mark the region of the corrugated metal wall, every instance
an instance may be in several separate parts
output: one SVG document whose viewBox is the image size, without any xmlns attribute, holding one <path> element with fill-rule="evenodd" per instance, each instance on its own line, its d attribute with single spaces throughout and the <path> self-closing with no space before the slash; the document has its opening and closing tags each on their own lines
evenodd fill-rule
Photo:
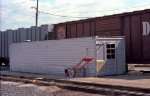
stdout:
<svg viewBox="0 0 150 96">
<path fill-rule="evenodd" d="M 51 37 L 47 37 L 47 29 L 48 25 L 43 25 L 37 28 L 37 33 L 36 31 L 36 27 L 34 26 L 30 28 L 20 28 L 16 30 L 8 30 L 0 32 L 0 58 L 2 57 L 3 59 L 3 57 L 7 58 L 9 57 L 8 54 L 9 54 L 8 51 L 8 45 L 11 43 L 15 43 L 24 42 L 24 40 L 39 41 L 44 40 L 51 39 Z M 50 34 L 49 36 L 51 36 Z"/>
<path fill-rule="evenodd" d="M 114 17 L 110 18 L 100 19 L 96 20 L 96 35 L 99 36 L 109 36 L 107 35 L 112 36 L 116 36 L 120 35 L 121 31 L 120 33 L 121 29 L 120 31 L 121 27 L 121 21 L 120 17 Z"/>
<path fill-rule="evenodd" d="M 94 27 L 94 21 L 84 21 L 86 22 L 80 21 L 82 22 L 75 22 L 71 23 L 61 24 L 55 25 L 55 35 L 57 40 L 58 38 L 58 30 L 62 29 L 66 32 L 66 36 L 64 37 L 69 38 L 84 37 L 94 36 L 95 32 L 94 34 L 94 29 L 95 25 Z"/>
<path fill-rule="evenodd" d="M 4 43 L 5 37 L 5 32 L 2 32 L 1 35 L 1 43 L 2 41 L 1 51 L 2 57 L 5 57 L 5 54 L 4 56 L 5 52 L 5 41 Z"/>
<path fill-rule="evenodd" d="M 76 21 L 66 22 L 57 24 L 56 23 L 54 27 L 55 29 L 55 38 L 58 39 L 58 31 L 60 28 L 65 30 L 66 36 L 65 38 L 88 37 L 91 36 L 125 36 L 126 38 L 126 61 L 129 63 L 150 63 L 150 43 L 149 45 L 150 39 L 150 32 L 147 36 L 143 35 L 143 27 L 142 22 L 148 22 L 150 25 L 150 9 L 148 9 L 146 10 L 138 11 L 120 14 L 95 18 L 82 20 Z M 149 30 L 150 30 L 150 29 L 146 29 Z"/>
<path fill-rule="evenodd" d="M 150 34 L 146 35 L 143 35 L 143 27 L 142 22 L 148 22 L 150 25 L 150 12 L 146 12 L 144 13 L 131 15 L 129 16 L 125 16 L 124 19 L 124 29 L 125 33 L 124 31 L 126 38 L 126 48 L 127 54 L 126 52 L 127 58 L 127 60 L 130 62 L 135 62 L 135 61 L 139 62 L 143 62 L 150 61 Z"/>
<path fill-rule="evenodd" d="M 146 60 L 149 64 L 150 62 L 150 43 L 149 45 L 150 39 L 150 34 L 146 35 L 148 36 L 143 35 L 143 27 L 142 22 L 148 22 L 150 25 L 150 9 L 146 9 L 148 10 L 145 10 L 134 12 L 120 14 L 108 16 L 100 17 L 89 19 L 82 20 L 69 22 L 62 23 L 56 24 L 54 26 L 55 37 L 57 40 L 60 36 L 57 35 L 62 35 L 61 32 L 63 32 L 64 37 L 60 39 L 67 38 L 73 38 L 82 37 L 97 36 L 95 35 L 102 36 L 118 36 L 122 35 L 126 36 L 126 61 L 130 63 L 135 63 L 139 62 L 144 63 Z M 6 34 L 2 32 L 0 35 L 1 35 L 0 40 L 1 40 L 0 44 L 1 44 L 0 52 L 1 52 L 0 56 L 3 57 L 7 57 L 8 52 L 6 47 L 9 45 L 5 44 L 6 43 L 11 41 L 9 39 L 7 42 L 7 33 L 10 39 L 11 35 L 13 35 L 12 40 L 13 38 L 13 42 L 20 42 L 20 39 L 22 42 L 25 38 L 33 41 L 38 40 L 42 40 L 47 39 L 47 36 L 45 36 L 47 28 L 48 27 L 46 25 L 40 26 L 37 31 L 36 33 L 35 31 L 35 27 L 22 29 L 16 30 L 10 30 L 11 32 L 6 33 Z M 11 34 L 9 33 L 14 32 Z"/>
<path fill-rule="evenodd" d="M 66 34 L 66 38 L 70 38 L 83 37 L 96 36 L 94 35 L 101 36 L 120 36 L 121 34 L 121 21 L 122 19 L 118 16 L 113 17 L 115 16 L 111 17 L 103 18 L 92 19 L 89 21 L 90 20 L 85 20 L 81 21 L 71 22 L 56 24 L 55 27 L 55 31 L 56 39 L 59 39 L 58 36 L 59 35 L 58 30 L 62 29 L 64 30 Z"/>
<path fill-rule="evenodd" d="M 4 57 L 8 56 L 8 31 L 4 32 L 4 38 L 5 36 L 4 41 Z"/>
<path fill-rule="evenodd" d="M 64 74 L 64 69 L 70 67 L 74 66 L 81 61 L 82 58 L 88 55 L 89 56 L 94 58 L 95 56 L 95 40 L 91 37 L 89 38 L 79 38 L 71 39 L 55 40 L 43 41 L 33 42 L 29 42 L 19 43 L 21 44 L 15 43 L 10 45 L 10 69 L 13 71 L 32 72 L 35 73 L 54 74 Z M 88 76 L 95 76 L 96 74 L 96 66 L 94 60 L 86 66 L 86 71 Z M 88 47 L 88 51 L 87 53 L 87 49 Z"/>
<path fill-rule="evenodd" d="M 2 57 L 2 33 L 0 31 L 0 57 Z"/>
</svg>

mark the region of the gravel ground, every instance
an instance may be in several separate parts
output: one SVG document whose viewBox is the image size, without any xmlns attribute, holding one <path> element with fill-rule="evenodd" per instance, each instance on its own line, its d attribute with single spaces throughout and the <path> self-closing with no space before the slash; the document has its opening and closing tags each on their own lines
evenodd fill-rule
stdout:
<svg viewBox="0 0 150 96">
<path fill-rule="evenodd" d="M 72 91 L 59 88 L 55 86 L 39 86 L 32 84 L 25 84 L 20 82 L 4 81 L 0 81 L 1 85 L 0 88 L 0 92 L 1 96 L 101 96 L 103 95 L 92 94 L 81 92 Z"/>
</svg>

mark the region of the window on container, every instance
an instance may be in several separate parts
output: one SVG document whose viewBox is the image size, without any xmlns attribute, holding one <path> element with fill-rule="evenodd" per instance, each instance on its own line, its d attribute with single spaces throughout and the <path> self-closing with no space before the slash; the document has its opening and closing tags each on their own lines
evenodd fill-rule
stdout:
<svg viewBox="0 0 150 96">
<path fill-rule="evenodd" d="M 107 59 L 115 59 L 115 44 L 108 44 L 106 45 L 107 53 Z"/>
</svg>

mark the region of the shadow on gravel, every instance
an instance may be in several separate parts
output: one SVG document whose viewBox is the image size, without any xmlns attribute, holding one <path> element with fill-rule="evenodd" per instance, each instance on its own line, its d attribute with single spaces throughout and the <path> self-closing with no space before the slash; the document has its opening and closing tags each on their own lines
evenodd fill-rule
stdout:
<svg viewBox="0 0 150 96">
<path fill-rule="evenodd" d="M 10 70 L 10 67 L 8 66 L 0 66 L 0 71 L 5 71 Z"/>
</svg>

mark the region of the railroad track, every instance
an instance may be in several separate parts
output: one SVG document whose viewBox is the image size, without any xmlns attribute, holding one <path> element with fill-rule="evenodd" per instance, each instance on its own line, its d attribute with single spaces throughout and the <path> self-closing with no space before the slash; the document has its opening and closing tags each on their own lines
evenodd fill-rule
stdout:
<svg viewBox="0 0 150 96">
<path fill-rule="evenodd" d="M 75 81 L 65 80 L 46 79 L 42 78 L 24 77 L 25 76 L 9 76 L 4 75 L 0 76 L 0 78 L 1 80 L 12 81 L 27 83 L 30 83 L 35 84 L 41 86 L 57 86 L 61 88 L 70 90 L 86 92 L 88 93 L 99 94 L 113 96 L 150 96 L 150 89 L 142 88 L 129 87 L 114 85 L 113 86 L 111 85 L 96 84 L 92 83 L 79 82 Z"/>
</svg>

